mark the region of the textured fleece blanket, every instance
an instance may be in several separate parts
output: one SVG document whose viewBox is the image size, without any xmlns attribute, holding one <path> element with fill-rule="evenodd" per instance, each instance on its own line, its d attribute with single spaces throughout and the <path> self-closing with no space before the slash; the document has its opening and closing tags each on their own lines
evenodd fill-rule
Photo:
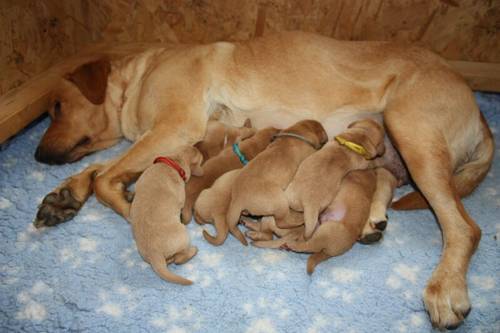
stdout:
<svg viewBox="0 0 500 333">
<path fill-rule="evenodd" d="M 172 266 L 172 270 L 195 281 L 195 285 L 184 287 L 168 283 L 158 278 L 137 252 L 129 225 L 120 217 L 91 197 L 75 219 L 54 228 L 34 229 L 31 223 L 41 199 L 64 179 L 91 163 L 105 160 L 125 150 L 131 143 L 123 142 L 109 150 L 91 155 L 77 163 L 63 166 L 50 166 L 38 163 L 33 158 L 34 150 L 49 121 L 45 117 L 3 146 L 0 155 L 0 332 L 54 332 L 58 331 L 117 332 L 267 332 L 428 332 L 432 329 L 420 297 L 426 282 L 439 259 L 441 250 L 441 233 L 430 211 L 389 212 L 389 224 L 382 241 L 374 246 L 357 244 L 348 253 L 319 265 L 311 278 L 305 271 L 307 255 L 242 246 L 231 236 L 222 247 L 211 247 L 201 236 L 201 227 L 193 223 L 188 226 L 192 241 L 199 249 L 199 254 L 185 265 Z M 469 289 L 473 310 L 459 332 L 500 332 L 500 212 L 500 161 L 497 147 L 493 168 L 479 188 L 463 202 L 483 231 L 482 241 L 472 260 L 468 277 Z M 477 93 L 477 99 L 498 140 L 500 125 L 500 95 Z M 405 186 L 398 191 L 398 195 L 411 189 Z"/>
</svg>

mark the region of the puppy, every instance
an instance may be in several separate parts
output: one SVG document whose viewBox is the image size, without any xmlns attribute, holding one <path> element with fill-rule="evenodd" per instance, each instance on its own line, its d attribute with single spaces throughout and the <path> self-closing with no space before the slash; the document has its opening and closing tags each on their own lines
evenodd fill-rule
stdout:
<svg viewBox="0 0 500 333">
<path fill-rule="evenodd" d="M 237 127 L 225 125 L 225 124 L 216 120 L 209 120 L 207 124 L 207 130 L 203 140 L 194 145 L 203 155 L 203 160 L 206 161 L 220 153 L 224 149 L 231 146 L 236 142 L 238 142 L 248 138 L 255 134 L 256 130 L 252 126 L 250 119 L 246 119 L 242 127 Z"/>
<path fill-rule="evenodd" d="M 205 229 L 203 233 L 204 238 L 211 244 L 217 246 L 223 244 L 228 234 L 228 227 L 226 221 L 226 214 L 231 198 L 231 189 L 232 185 L 242 169 L 236 169 L 226 173 L 217 179 L 211 187 L 202 191 L 196 201 L 194 208 L 194 217 L 197 223 L 200 224 L 213 223 L 216 230 L 216 236 L 211 236 Z"/>
<path fill-rule="evenodd" d="M 182 210 L 182 220 L 185 224 L 189 223 L 192 217 L 193 206 L 201 191 L 211 186 L 218 177 L 231 170 L 235 169 L 242 168 L 246 162 L 251 160 L 268 146 L 274 134 L 279 133 L 277 128 L 269 127 L 258 131 L 251 137 L 239 143 L 238 148 L 240 152 L 240 157 L 235 152 L 234 147 L 228 147 L 216 156 L 210 159 L 203 164 L 203 177 L 192 177 L 186 186 L 186 198 L 184 206 Z M 244 162 L 240 161 L 244 156 Z"/>
<path fill-rule="evenodd" d="M 157 274 L 162 278 L 168 281 L 184 285 L 192 284 L 192 282 L 169 271 L 166 265 L 172 263 L 181 264 L 186 262 L 197 253 L 197 248 L 190 245 L 190 240 L 186 228 L 180 221 L 180 212 L 183 206 L 185 198 L 185 183 L 191 175 L 202 175 L 202 155 L 196 148 L 189 146 L 183 146 L 167 158 L 157 158 L 152 166 L 145 170 L 137 182 L 135 196 L 131 206 L 130 215 L 133 233 L 139 252 L 145 261 L 149 263 Z"/>
<path fill-rule="evenodd" d="M 376 172 L 372 169 L 365 170 L 357 170 L 349 172 L 343 179 L 338 193 L 333 201 L 322 215 L 317 228 L 314 232 L 309 240 L 295 241 L 287 241 L 283 246 L 283 248 L 299 252 L 307 252 L 314 253 L 308 258 L 307 265 L 307 270 L 308 274 L 312 274 L 317 264 L 331 257 L 341 255 L 350 249 L 359 237 L 365 224 L 368 219 L 373 196 L 376 189 Z"/>
<path fill-rule="evenodd" d="M 307 157 L 323 146 L 329 138 L 322 125 L 314 120 L 303 120 L 284 130 L 276 136 L 275 140 L 260 154 L 245 167 L 237 178 L 232 187 L 231 196 L 231 202 L 227 215 L 227 221 L 230 232 L 243 244 L 248 245 L 245 238 L 237 226 L 241 213 L 245 211 L 252 215 L 261 216 L 273 215 L 278 226 L 280 220 L 285 219 L 289 211 L 289 205 L 284 191 L 296 172 L 301 162 Z"/>
<path fill-rule="evenodd" d="M 343 177 L 351 170 L 364 169 L 375 167 L 374 158 L 384 153 L 384 130 L 375 120 L 366 119 L 350 124 L 348 129 L 327 144 L 320 150 L 316 152 L 303 161 L 285 192 L 290 208 L 304 212 L 305 228 L 304 235 L 306 239 L 310 238 L 316 226 L 320 214 L 332 201 L 336 195 Z M 276 219 L 277 227 L 285 227 L 280 220 Z"/>
</svg>

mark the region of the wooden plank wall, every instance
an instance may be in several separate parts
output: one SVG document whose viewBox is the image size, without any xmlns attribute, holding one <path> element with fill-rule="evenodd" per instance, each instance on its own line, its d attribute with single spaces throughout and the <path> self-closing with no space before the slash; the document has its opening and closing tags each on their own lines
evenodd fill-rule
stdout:
<svg viewBox="0 0 500 333">
<path fill-rule="evenodd" d="M 208 42 L 218 40 L 243 40 L 258 34 L 264 34 L 274 31 L 297 29 L 316 32 L 341 39 L 393 40 L 415 42 L 428 47 L 452 60 L 500 63 L 500 1 L 494 0 L 249 0 L 242 1 L 236 0 L 73 0 L 69 1 L 51 0 L 1 0 L 0 6 L 0 95 L 19 85 L 64 57 L 75 53 L 89 42 L 114 41 L 157 41 Z"/>
<path fill-rule="evenodd" d="M 467 78 L 474 89 L 483 89 L 500 92 L 500 0 L 132 0 L 0 0 L 0 143 L 15 133 L 43 112 L 45 98 L 63 66 L 51 69 L 48 77 L 39 76 L 28 82 L 31 78 L 71 55 L 75 54 L 94 42 L 109 44 L 124 42 L 209 42 L 219 40 L 243 40 L 277 31 L 290 30 L 301 30 L 315 32 L 340 39 L 355 40 L 388 40 L 415 43 L 431 49 L 452 61 L 452 65 Z"/>
</svg>

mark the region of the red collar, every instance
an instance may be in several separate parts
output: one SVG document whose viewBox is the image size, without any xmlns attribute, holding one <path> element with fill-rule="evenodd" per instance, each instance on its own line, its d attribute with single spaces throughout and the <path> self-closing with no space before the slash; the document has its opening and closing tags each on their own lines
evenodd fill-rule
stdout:
<svg viewBox="0 0 500 333">
<path fill-rule="evenodd" d="M 185 172 L 179 164 L 170 158 L 161 156 L 156 158 L 155 157 L 154 163 L 163 163 L 169 166 L 177 171 L 179 175 L 184 181 L 185 183 L 187 180 L 186 174 Z"/>
</svg>

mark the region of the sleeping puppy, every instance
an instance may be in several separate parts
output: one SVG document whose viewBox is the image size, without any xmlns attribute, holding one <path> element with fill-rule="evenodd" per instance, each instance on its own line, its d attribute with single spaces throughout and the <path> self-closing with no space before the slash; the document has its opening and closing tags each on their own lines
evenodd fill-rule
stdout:
<svg viewBox="0 0 500 333">
<path fill-rule="evenodd" d="M 228 234 L 228 227 L 226 221 L 227 210 L 231 199 L 231 191 L 232 185 L 242 169 L 236 169 L 228 172 L 219 177 L 210 188 L 202 191 L 196 201 L 194 208 L 194 217 L 196 222 L 199 224 L 213 223 L 216 230 L 216 236 L 211 236 L 205 229 L 203 233 L 204 238 L 211 244 L 217 246 L 223 244 Z"/>
<path fill-rule="evenodd" d="M 242 127 L 229 126 L 217 120 L 209 120 L 207 124 L 207 130 L 203 140 L 194 145 L 203 155 L 203 160 L 206 161 L 220 153 L 224 149 L 231 146 L 236 142 L 238 142 L 248 138 L 255 134 L 256 130 L 252 126 L 250 119 L 246 119 Z"/>
<path fill-rule="evenodd" d="M 375 167 L 374 158 L 383 154 L 385 150 L 384 141 L 384 131 L 381 125 L 370 119 L 365 119 L 350 124 L 348 129 L 327 144 L 320 150 L 311 155 L 302 162 L 295 175 L 285 191 L 290 207 L 295 210 L 304 212 L 305 230 L 304 235 L 306 239 L 310 238 L 317 224 L 319 215 L 332 201 L 336 195 L 343 177 L 350 171 Z M 287 227 L 280 220 L 276 219 L 277 227 Z"/>
<path fill-rule="evenodd" d="M 192 284 L 192 282 L 169 271 L 166 265 L 172 263 L 181 264 L 186 262 L 197 253 L 197 248 L 190 245 L 190 240 L 186 228 L 180 221 L 180 212 L 183 206 L 185 198 L 185 182 L 189 179 L 191 174 L 196 175 L 202 175 L 201 163 L 203 159 L 201 154 L 196 148 L 189 146 L 183 146 L 168 157 L 160 157 L 156 159 L 154 164 L 144 171 L 136 183 L 136 190 L 134 199 L 131 205 L 130 216 L 134 238 L 139 252 L 145 261 L 149 263 L 157 274 L 162 278 L 168 281 L 184 285 Z"/>
<path fill-rule="evenodd" d="M 186 186 L 186 198 L 182 212 L 182 221 L 186 224 L 191 222 L 193 206 L 201 191 L 211 186 L 218 177 L 231 170 L 242 168 L 244 164 L 251 160 L 268 146 L 274 134 L 279 133 L 277 128 L 269 127 L 258 131 L 251 137 L 237 144 L 239 155 L 235 153 L 235 146 L 226 148 L 216 156 L 210 159 L 203 164 L 203 177 L 194 177 L 190 179 Z"/>
<path fill-rule="evenodd" d="M 242 211 L 257 216 L 264 216 L 273 215 L 278 226 L 280 220 L 285 219 L 289 211 L 289 204 L 284 192 L 287 186 L 292 179 L 300 164 L 304 159 L 322 147 L 327 142 L 328 137 L 322 125 L 314 120 L 303 120 L 284 130 L 275 136 L 275 140 L 261 153 L 244 168 L 232 186 L 231 202 L 227 215 L 227 221 L 230 232 L 243 244 L 247 246 L 247 241 L 237 226 Z"/>
<path fill-rule="evenodd" d="M 350 249 L 358 238 L 369 216 L 370 209 L 374 192 L 376 188 L 376 172 L 372 169 L 370 170 L 357 170 L 349 172 L 343 179 L 338 193 L 321 218 L 316 229 L 309 240 L 288 241 L 281 247 L 299 252 L 305 252 L 314 253 L 308 258 L 307 265 L 307 270 L 308 274 L 312 274 L 316 265 L 321 262 L 331 257 L 341 255 Z"/>
</svg>

